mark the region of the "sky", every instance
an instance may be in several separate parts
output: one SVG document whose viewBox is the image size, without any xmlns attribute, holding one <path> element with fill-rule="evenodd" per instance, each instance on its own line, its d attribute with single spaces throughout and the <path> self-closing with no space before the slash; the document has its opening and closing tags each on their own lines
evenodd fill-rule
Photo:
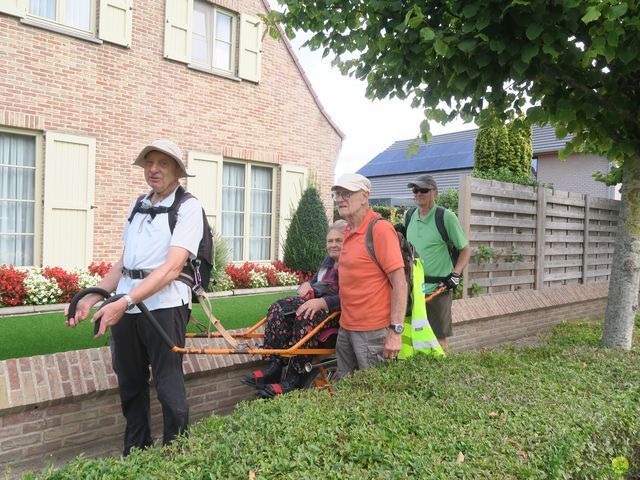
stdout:
<svg viewBox="0 0 640 480">
<path fill-rule="evenodd" d="M 322 59 L 321 51 L 312 52 L 307 48 L 300 48 L 305 39 L 299 35 L 291 41 L 298 58 L 325 110 L 345 135 L 336 167 L 336 176 L 345 173 L 354 172 L 396 141 L 416 138 L 419 132 L 419 125 L 423 118 L 422 109 L 412 109 L 409 100 L 401 101 L 397 99 L 380 101 L 371 101 L 365 97 L 365 83 L 356 79 L 342 76 L 338 70 L 331 66 L 330 56 Z M 464 124 L 461 120 L 445 126 L 432 122 L 431 130 L 434 135 L 476 128 L 474 124 Z"/>
</svg>

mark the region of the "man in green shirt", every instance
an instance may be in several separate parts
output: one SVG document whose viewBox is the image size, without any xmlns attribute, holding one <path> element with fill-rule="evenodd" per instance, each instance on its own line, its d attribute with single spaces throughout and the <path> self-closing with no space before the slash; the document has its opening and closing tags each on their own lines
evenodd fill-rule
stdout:
<svg viewBox="0 0 640 480">
<path fill-rule="evenodd" d="M 462 272 L 470 260 L 471 250 L 456 214 L 445 208 L 438 214 L 438 207 L 435 203 L 438 193 L 437 183 L 431 175 L 423 174 L 407 185 L 412 189 L 417 207 L 411 214 L 411 218 L 407 219 L 407 239 L 414 245 L 424 264 L 426 296 L 436 290 L 442 284 L 448 289 L 430 301 L 428 308 L 428 319 L 439 342 L 444 349 L 448 350 L 448 338 L 452 333 L 452 319 L 451 315 L 452 299 L 452 292 L 459 284 Z M 458 257 L 454 264 L 449 248 L 438 228 L 436 220 L 439 215 L 451 245 L 458 251 Z"/>
</svg>

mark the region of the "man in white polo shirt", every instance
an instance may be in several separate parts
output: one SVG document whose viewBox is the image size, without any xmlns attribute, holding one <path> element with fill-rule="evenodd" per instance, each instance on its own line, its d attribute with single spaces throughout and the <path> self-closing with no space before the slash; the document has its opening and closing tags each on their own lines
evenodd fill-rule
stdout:
<svg viewBox="0 0 640 480">
<path fill-rule="evenodd" d="M 120 299 L 107 305 L 95 314 L 94 321 L 100 321 L 99 337 L 111 326 L 111 345 L 114 370 L 117 374 L 123 414 L 126 420 L 123 455 L 128 455 L 133 447 L 144 448 L 152 445 L 149 379 L 151 368 L 163 414 L 164 425 L 163 444 L 167 444 L 186 429 L 188 422 L 188 411 L 181 356 L 171 351 L 135 305 L 143 300 L 175 345 L 183 347 L 190 310 L 191 290 L 186 284 L 177 280 L 187 261 L 196 257 L 203 230 L 202 207 L 196 198 L 188 198 L 178 205 L 175 226 L 171 232 L 167 208 L 172 206 L 179 186 L 179 178 L 189 176 L 184 165 L 180 148 L 169 140 L 156 140 L 142 150 L 134 164 L 143 168 L 145 179 L 151 189 L 136 209 L 137 201 L 132 203 L 122 236 L 124 243 L 124 251 L 120 259 L 111 269 L 97 287 L 126 294 Z M 88 295 L 79 302 L 76 317 L 69 320 L 69 325 L 74 326 L 87 317 L 90 308 L 102 298 L 97 295 Z"/>
</svg>

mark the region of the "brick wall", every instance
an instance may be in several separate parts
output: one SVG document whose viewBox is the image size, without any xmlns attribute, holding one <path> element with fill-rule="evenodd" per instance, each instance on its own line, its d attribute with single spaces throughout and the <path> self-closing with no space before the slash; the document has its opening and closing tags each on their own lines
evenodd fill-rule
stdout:
<svg viewBox="0 0 640 480">
<path fill-rule="evenodd" d="M 12 468 L 12 475 L 27 469 L 41 468 L 49 462 L 64 463 L 83 451 L 87 457 L 120 454 L 124 423 L 120 410 L 115 377 L 111 369 L 111 360 L 108 348 L 0 361 L 0 473 L 6 468 Z M 489 347 L 535 335 L 562 321 L 603 318 L 607 300 L 607 288 L 601 284 L 587 284 L 535 291 L 523 291 L 455 301 L 453 305 L 454 335 L 451 340 L 452 351 L 459 351 Z M 224 414 L 231 412 L 236 403 L 254 398 L 253 390 L 240 384 L 238 379 L 256 365 L 248 356 L 199 356 L 185 356 L 184 364 L 192 421 L 213 413 Z M 154 434 L 161 433 L 159 406 L 154 396 L 153 405 Z M 220 340 L 206 346 L 217 349 Z M 197 346 L 204 346 L 204 340 L 198 340 Z"/>
<path fill-rule="evenodd" d="M 164 1 L 139 0 L 134 5 L 132 47 L 128 49 L 106 43 L 98 44 L 23 24 L 19 19 L 0 13 L 0 125 L 34 130 L 63 132 L 96 138 L 96 156 L 94 254 L 95 260 L 115 260 L 121 253 L 119 237 L 126 209 L 137 193 L 147 190 L 140 168 L 130 165 L 144 144 L 155 138 L 171 137 L 182 149 L 231 156 L 236 159 L 305 166 L 315 173 L 323 188 L 323 198 L 328 208 L 331 204 L 328 186 L 332 184 L 335 164 L 341 144 L 339 133 L 321 109 L 283 40 L 264 37 L 261 83 L 241 82 L 191 69 L 180 63 L 163 59 L 165 12 Z M 261 0 L 239 0 L 228 4 L 240 13 L 266 13 Z"/>
</svg>

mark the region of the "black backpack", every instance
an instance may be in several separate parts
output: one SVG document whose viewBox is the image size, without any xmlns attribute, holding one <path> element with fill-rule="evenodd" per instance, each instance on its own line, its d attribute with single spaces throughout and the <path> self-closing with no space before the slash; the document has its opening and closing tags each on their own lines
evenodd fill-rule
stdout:
<svg viewBox="0 0 640 480">
<path fill-rule="evenodd" d="M 455 246 L 450 239 L 444 223 L 444 216 L 446 209 L 439 205 L 436 207 L 435 218 L 435 224 L 442 239 L 447 247 L 451 261 L 454 268 L 457 263 L 460 251 Z M 411 218 L 417 207 L 414 206 L 409 209 L 405 215 L 404 226 L 405 232 L 407 231 Z M 426 275 L 425 280 L 429 283 L 437 283 L 442 281 L 447 277 L 427 277 Z"/>
<path fill-rule="evenodd" d="M 194 302 L 198 302 L 197 294 L 200 288 L 206 291 L 211 281 L 211 272 L 213 268 L 213 233 L 203 208 L 202 208 L 203 228 L 202 236 L 198 248 L 197 254 L 195 259 L 187 261 L 177 279 L 189 286 L 192 290 L 192 298 Z M 195 197 L 181 186 L 179 186 L 176 191 L 174 201 L 170 207 L 154 207 L 146 208 L 142 206 L 142 200 L 149 194 L 144 194 L 139 196 L 133 209 L 128 219 L 129 224 L 136 213 L 150 214 L 153 218 L 157 214 L 162 214 L 167 213 L 170 232 L 173 233 L 177 220 L 177 213 L 180 206 L 189 199 Z"/>
<path fill-rule="evenodd" d="M 419 256 L 414 247 L 405 237 L 402 232 L 396 231 L 404 264 L 404 268 L 405 278 L 407 282 L 407 303 L 405 316 L 411 316 L 413 304 L 413 264 L 415 259 Z M 381 271 L 387 276 L 376 257 L 374 249 L 373 236 L 373 229 L 375 225 L 379 220 L 383 220 L 381 216 L 377 215 L 370 223 L 367 230 L 365 238 L 365 243 L 368 254 Z"/>
</svg>

